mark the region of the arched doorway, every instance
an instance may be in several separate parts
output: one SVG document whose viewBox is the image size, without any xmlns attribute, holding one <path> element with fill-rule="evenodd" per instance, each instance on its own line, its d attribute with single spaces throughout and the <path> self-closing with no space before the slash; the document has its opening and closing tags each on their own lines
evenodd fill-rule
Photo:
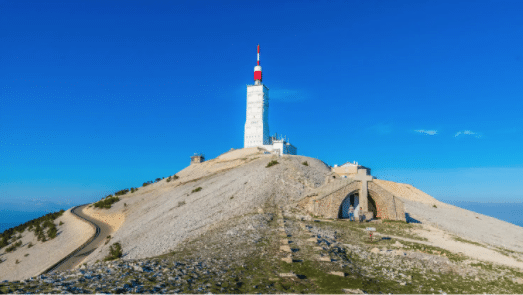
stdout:
<svg viewBox="0 0 523 295">
<path fill-rule="evenodd" d="M 359 204 L 359 194 L 357 193 L 353 193 L 351 194 L 350 194 L 344 199 L 340 205 L 338 216 L 339 219 L 348 219 L 349 217 L 349 207 L 352 205 L 356 210 Z"/>
</svg>

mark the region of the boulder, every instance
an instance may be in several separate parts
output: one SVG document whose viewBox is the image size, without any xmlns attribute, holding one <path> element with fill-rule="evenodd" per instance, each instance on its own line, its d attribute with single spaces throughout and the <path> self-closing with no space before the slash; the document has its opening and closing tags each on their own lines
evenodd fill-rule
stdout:
<svg viewBox="0 0 523 295">
<path fill-rule="evenodd" d="M 329 272 L 329 274 L 338 276 L 345 277 L 345 273 L 344 272 L 336 271 L 333 271 Z"/>
</svg>

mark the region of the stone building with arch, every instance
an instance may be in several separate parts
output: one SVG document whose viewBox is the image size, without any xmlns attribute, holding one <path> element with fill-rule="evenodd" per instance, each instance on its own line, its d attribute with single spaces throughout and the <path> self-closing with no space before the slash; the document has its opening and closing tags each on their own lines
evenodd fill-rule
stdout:
<svg viewBox="0 0 523 295">
<path fill-rule="evenodd" d="M 348 218 L 348 210 L 350 205 L 361 207 L 366 220 L 376 218 L 380 219 L 399 220 L 405 221 L 405 211 L 403 203 L 399 198 L 389 191 L 373 182 L 371 176 L 366 177 L 361 174 L 357 175 L 353 178 L 341 178 L 333 173 L 333 175 L 326 184 L 320 187 L 311 195 L 300 201 L 299 206 L 313 215 L 329 219 L 341 219 Z"/>
</svg>

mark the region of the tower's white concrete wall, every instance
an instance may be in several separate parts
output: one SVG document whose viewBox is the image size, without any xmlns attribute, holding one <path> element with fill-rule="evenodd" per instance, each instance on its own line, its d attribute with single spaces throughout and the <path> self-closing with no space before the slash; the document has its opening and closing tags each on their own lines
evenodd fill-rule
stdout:
<svg viewBox="0 0 523 295">
<path fill-rule="evenodd" d="M 269 133 L 268 117 L 269 101 L 269 89 L 264 85 L 247 85 L 247 105 L 245 129 L 244 142 L 244 147 L 256 147 L 271 144 Z"/>
</svg>

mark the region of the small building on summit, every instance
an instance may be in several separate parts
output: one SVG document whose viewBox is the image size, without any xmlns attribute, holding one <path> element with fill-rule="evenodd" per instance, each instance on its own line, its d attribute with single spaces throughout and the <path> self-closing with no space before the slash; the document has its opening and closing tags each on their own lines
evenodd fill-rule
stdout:
<svg viewBox="0 0 523 295">
<path fill-rule="evenodd" d="M 262 69 L 259 62 L 260 48 L 258 44 L 257 65 L 254 69 L 254 85 L 247 85 L 247 99 L 246 118 L 244 140 L 244 147 L 259 147 L 271 152 L 281 155 L 287 154 L 297 155 L 297 148 L 291 144 L 287 139 L 276 135 L 270 137 L 268 120 L 269 102 L 269 89 L 266 85 L 262 84 Z"/>
<path fill-rule="evenodd" d="M 205 157 L 204 154 L 200 153 L 196 153 L 192 156 L 191 157 L 191 165 L 204 162 L 205 161 Z"/>
<path fill-rule="evenodd" d="M 339 165 L 334 165 L 331 169 L 331 171 L 339 175 L 344 178 L 351 178 L 357 175 L 362 173 L 366 175 L 371 175 L 371 169 L 367 167 L 360 165 L 356 162 L 355 161 L 353 162 L 348 162 L 342 165 L 338 166 Z M 364 170 L 362 171 L 360 173 L 360 170 Z"/>
</svg>

